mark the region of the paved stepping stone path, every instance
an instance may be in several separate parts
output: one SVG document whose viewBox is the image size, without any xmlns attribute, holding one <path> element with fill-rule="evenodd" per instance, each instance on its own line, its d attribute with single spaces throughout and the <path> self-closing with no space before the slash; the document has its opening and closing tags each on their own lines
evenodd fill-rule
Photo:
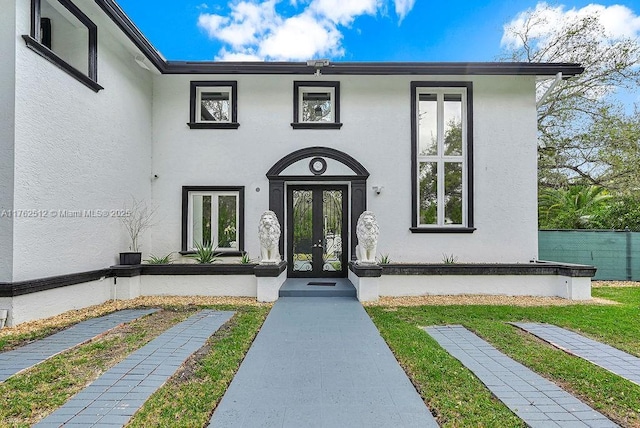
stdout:
<svg viewBox="0 0 640 428">
<path fill-rule="evenodd" d="M 210 421 L 210 427 L 220 428 L 259 427 L 391 427 L 395 428 L 412 427 L 428 428 L 439 426 L 397 361 L 360 303 L 354 297 L 281 297 L 275 304 Z"/>
<path fill-rule="evenodd" d="M 550 324 L 534 323 L 510 323 L 536 336 L 554 346 L 568 353 L 584 359 L 632 382 L 640 385 L 640 358 L 634 356 L 610 346 L 588 338 L 576 333 Z"/>
<path fill-rule="evenodd" d="M 156 390 L 162 386 L 180 367 L 188 357 L 204 345 L 208 338 L 233 316 L 234 312 L 224 311 L 203 310 L 169 329 L 113 367 L 58 409 L 35 426 L 40 427 L 58 427 L 62 426 L 75 427 L 122 427 L 130 420 L 132 416 Z"/>
<path fill-rule="evenodd" d="M 489 390 L 527 424 L 532 427 L 617 427 L 618 425 L 548 380 L 535 373 L 523 365 L 510 358 L 459 324 L 448 326 L 432 326 L 424 328 L 442 347 L 470 370 L 486 385 Z"/>
<path fill-rule="evenodd" d="M 158 309 L 145 309 L 143 310 L 124 310 L 112 313 L 108 315 L 83 321 L 69 328 L 11 351 L 0 353 L 0 382 L 24 370 L 40 363 L 62 352 L 80 345 L 122 324 L 130 322 L 158 311 Z"/>
</svg>

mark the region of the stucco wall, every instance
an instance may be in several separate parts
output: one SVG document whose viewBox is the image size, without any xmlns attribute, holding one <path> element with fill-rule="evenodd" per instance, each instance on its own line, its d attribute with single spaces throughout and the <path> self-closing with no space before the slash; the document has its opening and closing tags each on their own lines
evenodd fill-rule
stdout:
<svg viewBox="0 0 640 428">
<path fill-rule="evenodd" d="M 222 185 L 245 186 L 245 248 L 254 256 L 258 256 L 257 223 L 261 212 L 268 208 L 268 181 L 264 174 L 274 163 L 292 151 L 311 146 L 326 146 L 348 153 L 372 173 L 367 183 L 368 208 L 376 213 L 381 230 L 378 253 L 388 253 L 395 262 L 441 262 L 443 254 L 454 255 L 461 262 L 527 262 L 537 255 L 536 187 L 536 121 L 533 77 L 501 76 L 455 76 L 452 80 L 472 81 L 474 90 L 474 194 L 476 231 L 472 234 L 411 234 L 410 80 L 433 81 L 446 79 L 438 76 L 321 76 L 320 80 L 340 80 L 342 130 L 293 130 L 291 126 L 293 110 L 293 80 L 314 80 L 314 76 L 192 76 L 164 75 L 154 77 L 153 173 L 160 177 L 152 183 L 153 198 L 160 208 L 162 221 L 153 233 L 152 251 L 157 255 L 179 250 L 181 241 L 181 187 L 185 185 Z M 186 124 L 189 119 L 189 80 L 238 80 L 238 120 L 241 126 L 236 130 L 191 130 Z M 379 196 L 370 188 L 374 185 L 385 186 Z"/>
<path fill-rule="evenodd" d="M 98 269 L 115 263 L 119 251 L 127 250 L 128 244 L 124 230 L 117 218 L 109 215 L 111 210 L 122 208 L 132 195 L 139 199 L 149 199 L 150 193 L 152 80 L 149 72 L 135 65 L 132 54 L 121 45 L 110 40 L 106 26 L 113 26 L 91 1 L 79 4 L 98 26 L 98 81 L 105 89 L 96 93 L 26 47 L 21 38 L 16 38 L 15 199 L 14 209 L 37 210 L 35 218 L 14 218 L 13 281 Z M 29 2 L 18 2 L 17 34 L 29 34 Z M 107 210 L 107 217 L 91 217 L 83 210 Z M 60 217 L 64 210 L 81 212 L 80 217 Z"/>
<path fill-rule="evenodd" d="M 15 45 L 16 41 L 15 24 L 15 2 L 3 2 L 0 17 L 0 74 L 0 282 L 11 281 L 12 275 L 13 219 L 5 212 L 2 216 L 2 210 L 11 210 L 13 206 L 13 184 L 14 180 L 13 171 L 14 149 L 13 144 L 14 140 L 15 78 Z"/>
</svg>

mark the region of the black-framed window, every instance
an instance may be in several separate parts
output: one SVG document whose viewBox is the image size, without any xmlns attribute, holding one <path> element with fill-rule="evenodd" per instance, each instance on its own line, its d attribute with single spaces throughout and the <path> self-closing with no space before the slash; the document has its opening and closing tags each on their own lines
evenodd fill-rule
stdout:
<svg viewBox="0 0 640 428">
<path fill-rule="evenodd" d="M 461 232 L 474 232 L 473 221 L 473 107 L 471 82 L 411 82 L 411 123 L 412 137 L 411 141 L 412 217 L 411 232 Z"/>
<path fill-rule="evenodd" d="M 237 81 L 190 81 L 190 120 L 188 124 L 191 129 L 236 129 L 240 126 L 237 120 Z"/>
<path fill-rule="evenodd" d="M 244 186 L 182 186 L 182 252 L 188 252 L 194 250 L 197 244 L 210 244 L 221 252 L 235 254 L 244 251 Z"/>
<path fill-rule="evenodd" d="M 30 35 L 22 35 L 28 47 L 69 74 L 82 83 L 96 92 L 104 88 L 97 83 L 97 27 L 71 0 L 31 0 L 31 24 Z"/>
<path fill-rule="evenodd" d="M 325 81 L 294 81 L 293 112 L 293 121 L 291 125 L 295 129 L 339 129 L 343 125 L 340 122 L 340 82 L 335 81 L 331 82 Z"/>
</svg>

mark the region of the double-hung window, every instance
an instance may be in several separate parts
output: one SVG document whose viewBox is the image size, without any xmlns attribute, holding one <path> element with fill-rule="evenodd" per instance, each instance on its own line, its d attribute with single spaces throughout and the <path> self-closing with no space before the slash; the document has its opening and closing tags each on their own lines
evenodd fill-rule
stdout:
<svg viewBox="0 0 640 428">
<path fill-rule="evenodd" d="M 339 102 L 340 94 L 340 82 L 326 82 L 321 81 L 313 82 L 294 81 L 294 116 L 292 126 L 295 129 L 339 129 L 342 125 L 340 122 L 340 106 Z"/>
<path fill-rule="evenodd" d="M 237 81 L 192 81 L 190 84 L 190 122 L 187 124 L 193 129 L 235 129 L 239 127 L 237 120 Z"/>
<path fill-rule="evenodd" d="M 473 228 L 472 121 L 472 86 L 470 82 L 412 82 L 412 183 L 413 187 L 412 232 L 473 232 Z"/>
<path fill-rule="evenodd" d="M 183 240 L 182 251 L 193 251 L 197 245 L 211 245 L 219 251 L 224 252 L 242 251 L 244 247 L 244 235 L 243 231 L 244 225 L 244 187 L 216 186 L 183 186 Z"/>
</svg>

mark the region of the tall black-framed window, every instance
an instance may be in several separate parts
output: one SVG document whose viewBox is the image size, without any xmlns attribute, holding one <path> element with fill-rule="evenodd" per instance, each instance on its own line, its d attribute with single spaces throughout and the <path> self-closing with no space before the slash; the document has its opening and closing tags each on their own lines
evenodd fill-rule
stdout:
<svg viewBox="0 0 640 428">
<path fill-rule="evenodd" d="M 182 186 L 182 252 L 188 252 L 194 250 L 197 244 L 205 245 L 210 244 L 223 254 L 237 254 L 244 251 L 244 186 Z"/>
<path fill-rule="evenodd" d="M 237 81 L 190 81 L 190 119 L 188 126 L 192 129 L 237 129 L 239 125 L 237 118 Z"/>
<path fill-rule="evenodd" d="M 293 112 L 293 121 L 290 125 L 295 129 L 339 129 L 343 126 L 340 120 L 340 82 L 336 81 L 294 81 Z"/>
<path fill-rule="evenodd" d="M 411 129 L 412 133 L 411 146 L 412 220 L 411 231 L 421 233 L 437 233 L 448 232 L 469 233 L 474 231 L 473 220 L 473 99 L 472 82 L 411 82 Z"/>
<path fill-rule="evenodd" d="M 77 80 L 96 92 L 104 88 L 97 81 L 97 26 L 70 0 L 31 0 L 31 24 L 30 35 L 22 35 L 28 47 L 72 76 Z"/>
</svg>

